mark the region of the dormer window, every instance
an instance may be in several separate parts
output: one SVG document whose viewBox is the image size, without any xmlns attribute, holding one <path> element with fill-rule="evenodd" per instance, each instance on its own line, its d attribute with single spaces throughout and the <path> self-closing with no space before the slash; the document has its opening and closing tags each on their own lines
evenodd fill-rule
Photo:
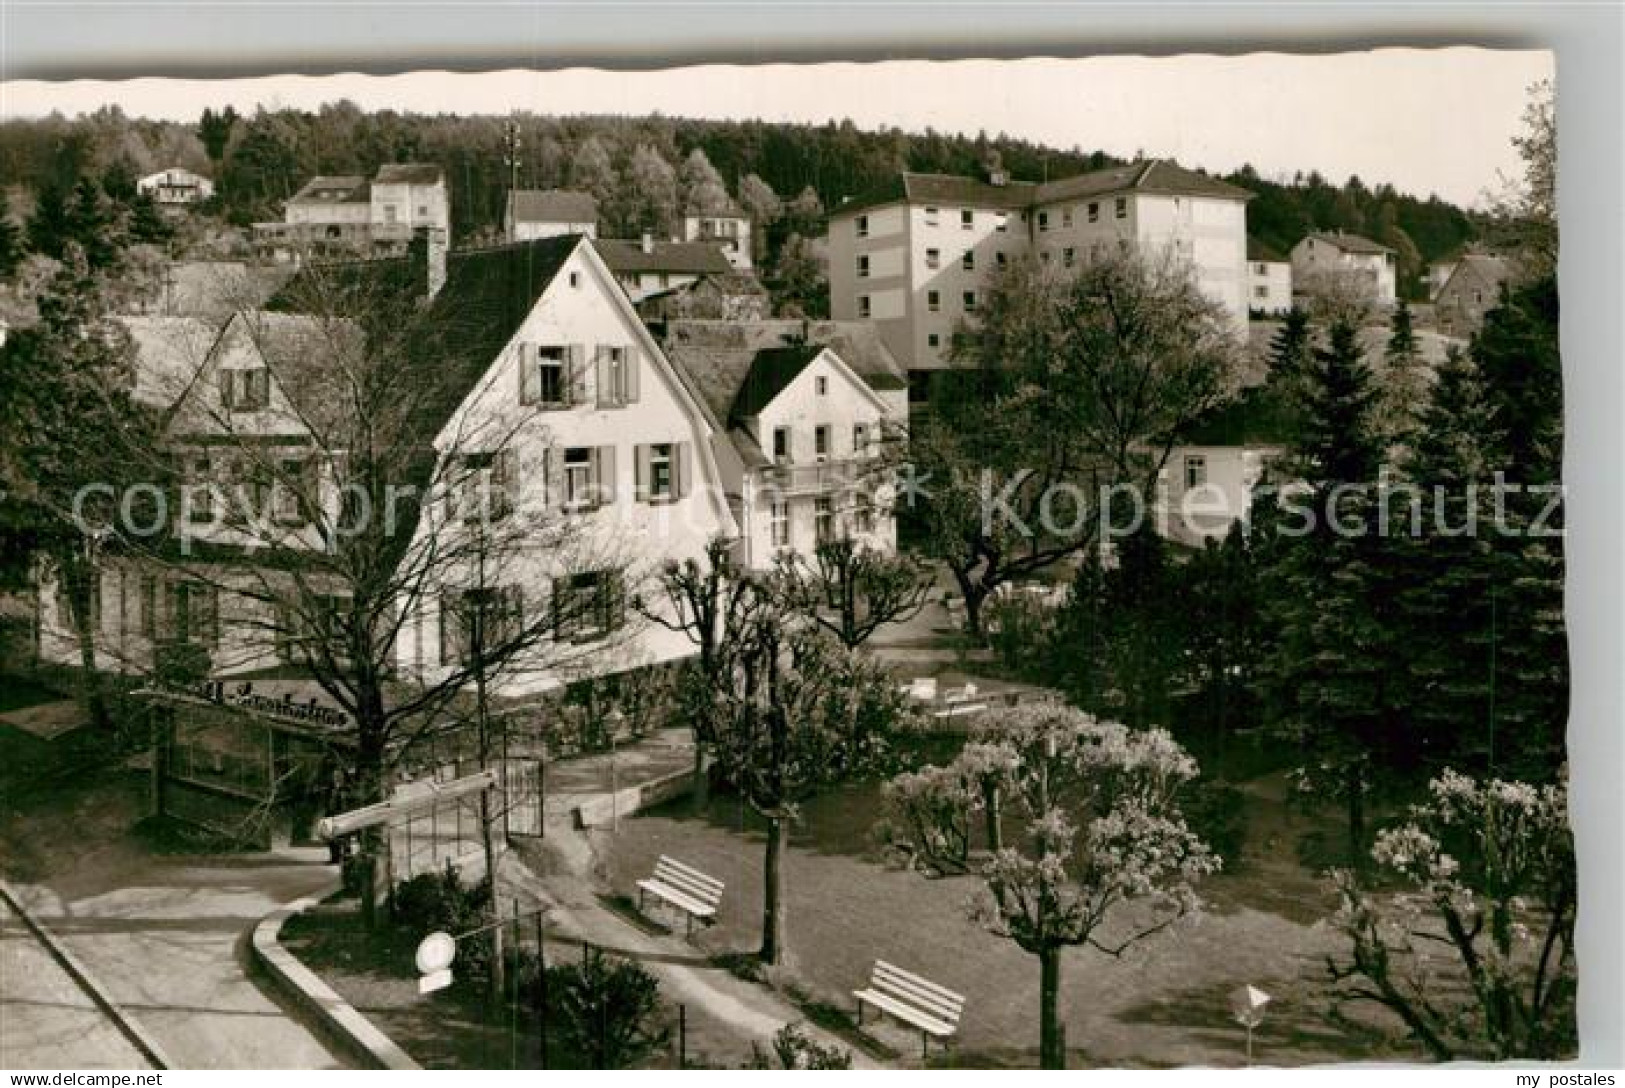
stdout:
<svg viewBox="0 0 1625 1088">
<path fill-rule="evenodd" d="M 269 372 L 264 367 L 244 370 L 221 370 L 220 375 L 220 386 L 223 405 L 228 411 L 247 411 L 264 409 L 269 403 Z"/>
</svg>

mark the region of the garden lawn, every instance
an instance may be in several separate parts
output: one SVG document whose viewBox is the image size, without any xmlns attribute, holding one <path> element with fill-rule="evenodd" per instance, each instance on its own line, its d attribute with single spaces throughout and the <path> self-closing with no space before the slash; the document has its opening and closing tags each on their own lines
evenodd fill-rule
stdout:
<svg viewBox="0 0 1625 1088">
<path fill-rule="evenodd" d="M 1254 1046 L 1260 1064 L 1301 1064 L 1354 1059 L 1415 1058 L 1421 1055 L 1391 1049 L 1368 1027 L 1328 1024 L 1324 959 L 1342 944 L 1322 919 L 1334 906 L 1322 882 L 1296 864 L 1294 846 L 1308 828 L 1281 805 L 1279 783 L 1249 785 L 1250 849 L 1238 874 L 1212 878 L 1203 886 L 1212 908 L 1136 946 L 1118 959 L 1087 948 L 1068 950 L 1063 967 L 1061 1007 L 1072 1064 L 1136 1066 L 1237 1065 L 1243 1062 L 1243 1032 L 1228 1017 L 1228 993 L 1245 982 L 1276 997 Z M 850 787 L 814 801 L 792 839 L 786 860 L 787 974 L 808 998 L 852 1011 L 851 991 L 865 987 L 873 961 L 878 957 L 967 995 L 954 1063 L 966 1065 L 1035 1065 L 1038 1028 L 1038 960 L 969 922 L 962 906 L 979 887 L 975 877 L 932 879 L 878 863 L 867 839 L 878 807 L 875 787 Z M 608 874 L 616 891 L 635 894 L 635 881 L 649 874 L 658 855 L 667 854 L 725 881 L 727 887 L 717 925 L 694 938 L 713 953 L 755 951 L 760 935 L 763 834 L 731 797 L 721 797 L 701 816 L 683 799 L 623 823 L 609 850 Z M 874 1034 L 917 1062 L 918 1036 L 892 1023 Z"/>
</svg>

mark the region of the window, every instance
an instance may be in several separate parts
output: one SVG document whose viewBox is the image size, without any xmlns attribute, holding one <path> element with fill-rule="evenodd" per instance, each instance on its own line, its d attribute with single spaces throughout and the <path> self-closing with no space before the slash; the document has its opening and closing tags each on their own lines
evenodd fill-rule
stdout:
<svg viewBox="0 0 1625 1088">
<path fill-rule="evenodd" d="M 520 400 L 522 405 L 552 408 L 563 407 L 569 405 L 571 392 L 570 351 L 565 346 L 521 345 L 521 392 Z"/>
<path fill-rule="evenodd" d="M 476 664 L 476 656 L 488 657 L 493 653 L 500 654 L 523 636 L 525 628 L 522 588 L 517 586 L 503 586 L 472 589 L 443 595 L 441 625 L 441 664 L 466 666 Z"/>
<path fill-rule="evenodd" d="M 1062 220 L 1061 224 L 1063 228 L 1071 228 L 1073 224 L 1073 213 L 1071 208 L 1065 208 L 1062 212 Z"/>
<path fill-rule="evenodd" d="M 1126 218 L 1127 214 L 1127 197 L 1116 197 L 1114 206 L 1116 219 Z"/>
<path fill-rule="evenodd" d="M 421 218 L 427 218 L 429 214 L 429 210 L 427 205 L 418 205 L 418 216 Z"/>
<path fill-rule="evenodd" d="M 1046 249 L 1040 252 L 1040 261 L 1044 264 L 1048 264 L 1051 262 L 1053 254 L 1050 250 Z"/>
<path fill-rule="evenodd" d="M 218 595 L 215 587 L 199 582 L 175 580 L 164 583 L 158 602 L 159 608 L 154 627 L 155 637 L 162 641 L 180 642 L 217 643 L 219 638 Z"/>
<path fill-rule="evenodd" d="M 457 482 L 460 493 L 461 516 L 465 522 L 479 522 L 500 520 L 508 515 L 516 505 L 518 480 L 514 451 L 506 449 L 500 451 L 471 453 L 463 457 L 461 476 Z"/>
<path fill-rule="evenodd" d="M 568 275 L 568 283 L 571 288 L 579 288 L 580 284 L 580 274 L 576 271 L 571 271 Z"/>
<path fill-rule="evenodd" d="M 828 393 L 828 380 L 827 376 L 820 375 L 815 377 L 815 393 L 819 396 L 826 396 Z"/>
<path fill-rule="evenodd" d="M 1007 255 L 1001 251 L 995 254 L 996 264 L 997 268 L 1002 269 L 1006 268 L 1008 263 Z"/>
<path fill-rule="evenodd" d="M 220 372 L 222 404 L 229 411 L 246 411 L 264 409 L 269 403 L 269 371 L 262 367 L 243 370 L 224 370 Z"/>
<path fill-rule="evenodd" d="M 191 481 L 187 486 L 186 504 L 189 522 L 212 522 L 217 516 L 217 486 L 214 463 L 207 457 L 199 457 L 193 460 L 191 468 Z"/>
<path fill-rule="evenodd" d="M 927 303 L 928 309 L 932 312 L 936 312 L 940 310 L 940 292 L 936 290 L 931 290 L 927 292 Z"/>
<path fill-rule="evenodd" d="M 856 273 L 859 278 L 868 278 L 870 273 L 870 259 L 868 255 L 858 255 L 856 259 Z"/>
<path fill-rule="evenodd" d="M 397 221 L 398 211 L 397 207 L 393 204 L 386 204 L 383 208 L 385 220 L 386 224 L 393 224 Z"/>
<path fill-rule="evenodd" d="M 1047 211 L 1040 211 L 1037 216 L 1038 229 L 1042 232 L 1046 232 L 1049 228 L 1049 216 Z"/>
<path fill-rule="evenodd" d="M 924 209 L 924 220 L 927 225 L 937 225 L 938 222 L 939 208 L 929 206 Z"/>
<path fill-rule="evenodd" d="M 1087 206 L 1087 220 L 1092 223 L 1098 222 L 1099 216 L 1099 202 L 1090 202 Z"/>
<path fill-rule="evenodd" d="M 925 252 L 925 264 L 928 269 L 936 269 L 940 267 L 940 250 L 935 248 L 928 248 Z"/>
<path fill-rule="evenodd" d="M 968 271 L 974 271 L 975 267 L 975 256 L 974 251 L 967 250 L 962 256 L 961 265 L 962 269 Z"/>
<path fill-rule="evenodd" d="M 940 334 L 933 332 L 928 334 L 927 339 L 928 348 L 940 348 Z"/>
<path fill-rule="evenodd" d="M 781 501 L 775 501 L 770 504 L 770 536 L 771 546 L 777 548 L 789 547 L 790 542 L 789 503 Z"/>
<path fill-rule="evenodd" d="M 967 313 L 976 311 L 977 301 L 977 293 L 974 291 L 965 291 L 962 296 L 963 308 Z"/>
<path fill-rule="evenodd" d="M 815 457 L 819 460 L 826 460 L 830 453 L 830 427 L 826 424 L 815 425 L 814 433 L 815 443 Z"/>
<path fill-rule="evenodd" d="M 853 449 L 854 455 L 863 456 L 869 452 L 870 436 L 870 430 L 868 425 L 864 423 L 856 423 L 853 427 Z"/>
<path fill-rule="evenodd" d="M 853 506 L 853 530 L 859 534 L 868 535 L 874 533 L 874 513 L 873 500 L 866 494 L 860 493 L 855 496 Z"/>
<path fill-rule="evenodd" d="M 287 524 L 299 524 L 308 520 L 306 510 L 315 490 L 314 482 L 313 463 L 305 458 L 285 458 L 280 461 L 278 478 L 275 482 L 273 494 L 273 516 L 277 521 Z"/>
<path fill-rule="evenodd" d="M 625 346 L 601 346 L 596 349 L 596 365 L 597 403 L 599 408 L 618 408 L 637 401 L 639 393 L 637 357 Z"/>
<path fill-rule="evenodd" d="M 624 610 L 624 595 L 616 572 L 607 570 L 578 573 L 554 580 L 553 601 L 553 624 L 557 638 L 574 641 L 589 641 L 603 637 L 622 625 Z"/>
<path fill-rule="evenodd" d="M 833 502 L 830 497 L 824 496 L 815 499 L 814 514 L 814 528 L 815 542 L 819 544 L 827 543 L 833 540 L 835 535 L 835 524 Z"/>
<path fill-rule="evenodd" d="M 1008 213 L 1004 212 L 997 212 L 995 215 L 995 230 L 998 232 L 1007 232 L 1008 226 Z"/>
<path fill-rule="evenodd" d="M 866 295 L 858 296 L 858 316 L 863 319 L 868 319 L 871 315 L 872 309 L 870 296 Z"/>
<path fill-rule="evenodd" d="M 960 221 L 962 229 L 974 229 L 974 211 L 970 209 L 963 209 L 960 214 Z"/>
<path fill-rule="evenodd" d="M 792 456 L 791 432 L 789 427 L 776 427 L 773 433 L 773 454 L 775 461 L 782 462 L 790 460 Z"/>
<path fill-rule="evenodd" d="M 577 510 L 593 509 L 612 500 L 613 458 L 613 447 L 575 447 L 564 450 L 563 469 L 563 505 L 568 509 Z"/>
<path fill-rule="evenodd" d="M 1204 485 L 1207 480 L 1207 465 L 1205 456 L 1195 455 L 1187 455 L 1184 459 L 1184 468 L 1185 488 L 1190 489 Z"/>
<path fill-rule="evenodd" d="M 865 215 L 861 215 L 856 218 L 855 224 L 856 234 L 859 237 L 867 237 L 869 233 L 869 218 Z"/>
<path fill-rule="evenodd" d="M 1068 247 L 1062 250 L 1062 264 L 1066 267 L 1073 267 L 1075 263 L 1075 251 L 1073 247 Z"/>
<path fill-rule="evenodd" d="M 1262 276 L 1267 274 L 1268 270 L 1267 264 L 1264 262 L 1257 262 L 1254 266 L 1255 273 Z"/>
<path fill-rule="evenodd" d="M 687 443 L 659 443 L 638 446 L 636 450 L 636 488 L 639 501 L 657 503 L 675 501 L 685 497 L 688 489 L 689 463 L 689 447 Z"/>
<path fill-rule="evenodd" d="M 1267 299 L 1269 294 L 1268 286 L 1264 285 L 1258 285 L 1254 287 L 1254 297 L 1258 299 Z"/>
</svg>

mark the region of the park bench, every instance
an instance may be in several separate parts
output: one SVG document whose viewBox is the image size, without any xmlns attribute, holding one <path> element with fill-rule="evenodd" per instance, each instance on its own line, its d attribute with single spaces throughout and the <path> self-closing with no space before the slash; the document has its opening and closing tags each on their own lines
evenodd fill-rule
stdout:
<svg viewBox="0 0 1625 1088">
<path fill-rule="evenodd" d="M 934 712 L 934 716 L 941 718 L 964 714 L 976 713 L 986 709 L 988 705 L 984 698 L 979 698 L 979 689 L 975 683 L 966 682 L 960 691 L 948 690 L 944 692 L 941 708 Z"/>
<path fill-rule="evenodd" d="M 964 1003 L 963 996 L 882 960 L 875 960 L 868 989 L 853 991 L 857 1001 L 858 1025 L 862 1025 L 865 1005 L 870 1005 L 920 1030 L 923 1058 L 927 1053 L 930 1038 L 934 1036 L 946 1043 L 956 1034 Z"/>
<path fill-rule="evenodd" d="M 638 881 L 640 912 L 644 909 L 645 894 L 650 894 L 684 912 L 687 917 L 688 932 L 692 933 L 693 920 L 697 917 L 708 923 L 714 919 L 724 888 L 725 883 L 662 854 L 657 860 L 653 873 L 650 878 Z"/>
</svg>

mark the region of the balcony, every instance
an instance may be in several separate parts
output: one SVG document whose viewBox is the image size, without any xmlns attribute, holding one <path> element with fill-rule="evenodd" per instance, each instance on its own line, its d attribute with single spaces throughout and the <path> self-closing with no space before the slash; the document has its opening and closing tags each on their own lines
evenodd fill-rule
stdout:
<svg viewBox="0 0 1625 1088">
<path fill-rule="evenodd" d="M 787 496 L 825 494 L 849 489 L 873 477 L 881 468 L 879 462 L 873 459 L 858 458 L 806 463 L 781 462 L 763 470 L 763 487 L 777 491 Z"/>
</svg>

